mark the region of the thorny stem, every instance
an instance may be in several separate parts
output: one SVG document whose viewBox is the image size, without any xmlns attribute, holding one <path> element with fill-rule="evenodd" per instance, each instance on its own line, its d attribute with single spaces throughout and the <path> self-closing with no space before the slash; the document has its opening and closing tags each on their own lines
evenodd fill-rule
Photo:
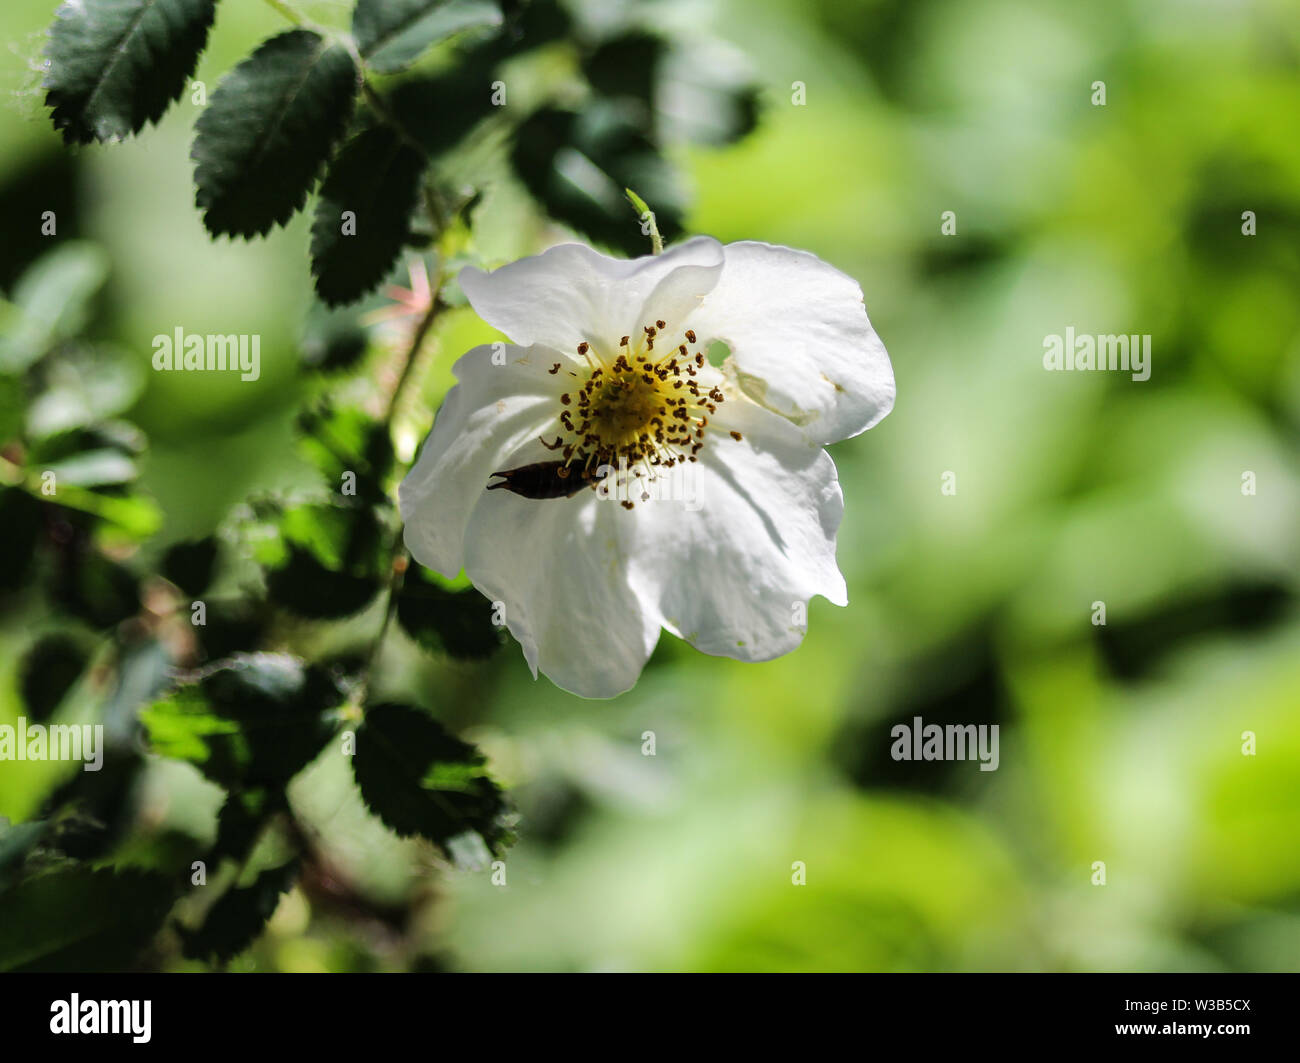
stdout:
<svg viewBox="0 0 1300 1063">
<path fill-rule="evenodd" d="M 396 609 L 397 600 L 409 562 L 402 540 L 402 529 L 400 523 L 394 533 L 390 551 L 391 567 L 382 620 L 378 631 L 370 647 L 362 674 L 360 686 L 352 700 L 355 707 L 359 712 L 369 692 L 372 673 Z M 398 408 L 403 391 L 413 377 L 423 343 L 444 305 L 441 295 L 443 273 L 440 265 L 431 289 L 430 305 L 415 330 L 406 351 L 402 371 L 390 397 L 383 420 L 384 426 L 389 427 Z"/>
</svg>

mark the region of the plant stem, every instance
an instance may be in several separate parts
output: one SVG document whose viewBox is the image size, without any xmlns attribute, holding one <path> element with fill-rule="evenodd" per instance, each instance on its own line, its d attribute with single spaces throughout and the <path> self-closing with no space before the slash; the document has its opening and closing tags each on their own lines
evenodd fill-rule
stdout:
<svg viewBox="0 0 1300 1063">
<path fill-rule="evenodd" d="M 303 25 L 307 22 L 303 16 L 294 10 L 283 0 L 264 0 L 269 6 L 290 21 L 297 25 Z"/>
</svg>

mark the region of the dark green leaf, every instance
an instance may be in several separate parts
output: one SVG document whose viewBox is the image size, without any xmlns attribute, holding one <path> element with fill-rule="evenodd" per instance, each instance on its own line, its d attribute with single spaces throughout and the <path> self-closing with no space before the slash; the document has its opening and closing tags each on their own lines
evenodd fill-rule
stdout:
<svg viewBox="0 0 1300 1063">
<path fill-rule="evenodd" d="M 277 907 L 281 896 L 291 888 L 298 875 L 299 863 L 295 860 L 282 866 L 261 873 L 250 886 L 231 888 L 208 911 L 200 928 L 194 932 L 178 926 L 183 942 L 183 954 L 190 959 L 226 961 L 246 949 L 260 934 Z"/>
<path fill-rule="evenodd" d="M 176 894 L 166 876 L 139 871 L 92 870 L 83 866 L 51 872 L 26 880 L 0 896 L 0 971 L 56 971 L 77 973 L 122 970 L 148 945 L 170 908 Z"/>
<path fill-rule="evenodd" d="M 176 543 L 168 549 L 161 562 L 161 574 L 190 596 L 200 595 L 211 582 L 215 568 L 218 545 L 217 538 L 210 536 L 200 540 Z"/>
<path fill-rule="evenodd" d="M 626 96 L 638 99 L 644 106 L 647 117 L 651 113 L 658 66 L 666 48 L 662 38 L 638 30 L 602 42 L 583 62 L 583 72 L 594 89 L 607 97 Z"/>
<path fill-rule="evenodd" d="M 336 618 L 354 614 L 371 601 L 388 574 L 382 555 L 384 539 L 381 527 L 368 505 L 304 505 L 286 511 L 279 526 L 287 547 L 284 557 L 267 570 L 267 585 L 272 601 L 303 617 L 315 619 Z"/>
<path fill-rule="evenodd" d="M 139 131 L 148 122 L 155 122 L 180 94 L 203 49 L 215 14 L 215 0 L 77 0 L 63 4 L 57 11 L 46 52 L 49 63 L 43 87 L 47 88 L 46 105 L 52 109 L 52 123 L 68 143 L 117 140 Z"/>
<path fill-rule="evenodd" d="M 299 447 L 304 456 L 322 473 L 328 485 L 336 491 L 342 488 L 346 472 L 356 475 L 356 498 L 377 502 L 385 498 L 384 481 L 392 470 L 395 458 L 388 426 L 359 408 L 322 403 L 301 412 L 298 423 L 301 434 Z"/>
<path fill-rule="evenodd" d="M 237 656 L 210 668 L 197 683 L 184 686 L 140 713 L 153 749 L 162 755 L 191 762 L 208 778 L 227 788 L 282 785 L 317 755 L 336 729 L 330 711 L 340 704 L 344 696 L 331 676 L 286 654 L 258 653 Z"/>
<path fill-rule="evenodd" d="M 370 707 L 359 729 L 352 769 L 367 805 L 390 828 L 402 836 L 421 835 L 448 851 L 451 840 L 470 831 L 477 834 L 492 852 L 497 852 L 512 840 L 507 822 L 510 811 L 503 793 L 487 774 L 483 753 L 451 734 L 429 715 L 410 706 L 386 703 Z"/>
<path fill-rule="evenodd" d="M 492 104 L 492 76 L 489 69 L 469 62 L 434 75 L 409 78 L 395 88 L 387 104 L 404 129 L 431 154 L 436 155 L 453 147 L 483 119 L 496 110 Z"/>
<path fill-rule="evenodd" d="M 251 849 L 267 819 L 275 812 L 285 808 L 286 800 L 282 790 L 256 788 L 248 791 L 235 791 L 229 794 L 219 813 L 217 837 L 212 854 L 214 859 L 229 857 L 242 861 Z"/>
<path fill-rule="evenodd" d="M 678 174 L 621 107 L 597 102 L 578 112 L 542 107 L 519 127 L 511 157 L 512 165 L 522 182 L 548 214 L 594 240 L 630 255 L 646 254 L 648 241 L 628 209 L 623 189 L 635 188 L 654 208 L 662 237 L 668 242 L 681 234 L 684 198 Z"/>
<path fill-rule="evenodd" d="M 81 641 L 67 634 L 55 633 L 41 638 L 24 655 L 19 671 L 19 681 L 24 703 L 31 718 L 39 723 L 49 718 L 83 671 L 90 655 Z"/>
<path fill-rule="evenodd" d="M 430 46 L 460 31 L 474 27 L 492 27 L 501 25 L 502 16 L 498 5 L 490 0 L 357 0 L 352 25 L 357 44 L 368 66 L 381 73 L 397 71 L 411 63 Z"/>
<path fill-rule="evenodd" d="M 356 310 L 331 309 L 314 300 L 304 326 L 300 346 L 301 362 L 310 369 L 328 373 L 346 371 L 354 368 L 368 348 L 369 338 L 365 328 L 360 324 Z"/>
<path fill-rule="evenodd" d="M 503 630 L 492 623 L 492 604 L 474 589 L 451 591 L 438 586 L 423 577 L 421 570 L 415 569 L 408 574 L 397 598 L 397 617 L 403 629 L 425 649 L 443 651 L 456 658 L 480 658 L 488 656 L 503 644 Z"/>
<path fill-rule="evenodd" d="M 206 601 L 205 624 L 191 627 L 201 645 L 202 657 L 205 661 L 213 661 L 242 652 L 251 651 L 261 645 L 269 619 L 267 610 L 249 601 L 238 600 L 229 602 Z"/>
<path fill-rule="evenodd" d="M 30 582 L 34 575 L 34 565 L 37 547 L 46 520 L 42 504 L 30 495 L 16 487 L 0 488 L 0 557 L 4 557 L 4 564 L 0 566 L 0 590 L 14 591 Z"/>
<path fill-rule="evenodd" d="M 34 820 L 22 823 L 12 824 L 4 817 L 0 817 L 0 894 L 21 876 L 24 862 L 29 854 L 41 841 L 50 828 L 47 820 Z"/>
<path fill-rule="evenodd" d="M 197 123 L 192 156 L 195 162 L 196 204 L 204 213 L 205 225 L 213 235 L 255 236 L 287 221 L 302 206 L 332 148 L 345 129 L 353 108 L 358 72 L 345 48 L 301 28 L 270 38 L 222 80 Z"/>
<path fill-rule="evenodd" d="M 387 275 L 409 234 L 409 218 L 418 201 L 419 183 L 426 162 L 419 152 L 402 142 L 390 128 L 381 125 L 363 132 L 344 146 L 329 168 L 316 209 L 312 237 L 312 270 L 320 298 L 330 306 L 355 301 L 378 285 Z M 343 212 L 351 212 L 346 233 Z"/>
<path fill-rule="evenodd" d="M 106 557 L 89 545 L 71 545 L 64 554 L 55 580 L 53 598 L 67 611 L 97 628 L 110 628 L 134 614 L 139 610 L 139 587 L 135 575 L 123 565 Z"/>
</svg>

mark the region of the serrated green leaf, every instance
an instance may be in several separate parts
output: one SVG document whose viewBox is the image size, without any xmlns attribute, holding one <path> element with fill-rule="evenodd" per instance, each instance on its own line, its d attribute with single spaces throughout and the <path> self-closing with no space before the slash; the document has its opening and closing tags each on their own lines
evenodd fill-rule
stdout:
<svg viewBox="0 0 1300 1063">
<path fill-rule="evenodd" d="M 255 788 L 250 790 L 238 790 L 230 793 L 219 812 L 217 837 L 212 853 L 214 859 L 229 857 L 242 861 L 250 851 L 268 817 L 287 806 L 283 790 Z"/>
<path fill-rule="evenodd" d="M 23 881 L 0 896 L 0 971 L 57 971 L 81 973 L 124 969 L 147 946 L 168 912 L 175 897 L 175 889 L 164 875 L 138 871 L 91 870 L 85 866 L 51 872 Z"/>
<path fill-rule="evenodd" d="M 426 160 L 386 126 L 367 129 L 343 147 L 331 164 L 321 190 L 313 225 L 311 253 L 317 293 L 326 304 L 333 306 L 354 301 L 374 289 L 388 273 L 408 237 L 410 216 L 417 203 L 420 180 Z M 344 213 L 349 212 L 348 225 L 344 224 Z"/>
<path fill-rule="evenodd" d="M 448 590 L 431 583 L 417 570 L 408 574 L 397 596 L 397 618 L 403 629 L 425 649 L 445 652 L 456 658 L 484 658 L 496 651 L 503 643 L 503 629 L 492 623 L 493 605 L 474 589 L 456 591 Z"/>
<path fill-rule="evenodd" d="M 48 68 L 43 85 L 54 126 L 68 143 L 117 140 L 137 132 L 148 122 L 155 122 L 181 93 L 205 45 L 215 13 L 215 0 L 74 0 L 58 8 L 46 52 Z"/>
<path fill-rule="evenodd" d="M 207 912 L 201 926 L 195 932 L 179 926 L 185 956 L 192 959 L 225 961 L 243 951 L 258 937 L 273 914 L 282 896 L 292 887 L 298 876 L 299 864 L 295 859 L 282 866 L 261 873 L 251 885 L 229 889 Z"/>
<path fill-rule="evenodd" d="M 208 778 L 227 788 L 282 785 L 317 755 L 333 733 L 336 725 L 329 712 L 343 701 L 343 694 L 332 678 L 320 668 L 309 666 L 286 654 L 241 654 L 208 669 L 197 683 L 183 686 L 140 713 L 152 748 L 162 755 L 191 762 Z"/>
<path fill-rule="evenodd" d="M 432 45 L 454 34 L 470 28 L 499 26 L 503 20 L 499 6 L 490 0 L 358 0 L 353 15 L 353 34 L 369 68 L 382 73 L 394 72 L 407 66 Z"/>
<path fill-rule="evenodd" d="M 297 29 L 269 39 L 220 81 L 198 122 L 191 156 L 195 162 L 196 204 L 204 213 L 204 223 L 211 234 L 251 237 L 264 234 L 274 225 L 285 223 L 303 205 L 333 147 L 344 132 L 353 109 L 358 77 L 352 58 L 341 44 L 331 43 L 312 31 Z"/>
<path fill-rule="evenodd" d="M 481 751 L 451 734 L 426 713 L 407 705 L 387 703 L 370 707 L 358 732 L 353 772 L 367 806 L 391 829 L 402 836 L 421 835 L 451 853 L 453 840 L 469 833 L 477 834 L 492 852 L 498 852 L 512 840 L 508 824 L 510 809 L 502 790 L 488 775 Z"/>
<path fill-rule="evenodd" d="M 388 574 L 382 555 L 384 540 L 382 529 L 371 508 L 364 505 L 321 504 L 293 507 L 285 512 L 279 525 L 286 547 L 283 556 L 267 570 L 267 584 L 272 602 L 308 619 L 332 619 L 356 613 L 372 600 Z"/>
</svg>

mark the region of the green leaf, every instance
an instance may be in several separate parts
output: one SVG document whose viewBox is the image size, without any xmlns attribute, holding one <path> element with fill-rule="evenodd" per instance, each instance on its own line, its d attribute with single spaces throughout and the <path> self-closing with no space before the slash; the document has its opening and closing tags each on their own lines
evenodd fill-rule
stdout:
<svg viewBox="0 0 1300 1063">
<path fill-rule="evenodd" d="M 166 876 L 139 871 L 92 870 L 84 866 L 52 872 L 25 880 L 0 896 L 0 971 L 57 971 L 77 973 L 120 970 L 129 967 L 161 925 L 176 895 Z"/>
<path fill-rule="evenodd" d="M 0 817 L 0 894 L 21 876 L 23 865 L 28 855 L 41 841 L 49 828 L 48 820 L 36 820 L 14 824 L 4 817 Z"/>
<path fill-rule="evenodd" d="M 282 224 L 301 208 L 332 148 L 344 132 L 353 109 L 358 75 L 347 49 L 306 29 L 288 31 L 268 40 L 220 81 L 198 122 L 191 156 L 195 162 L 196 204 L 204 213 L 204 223 L 212 235 L 264 235 L 273 225 Z"/>
<path fill-rule="evenodd" d="M 105 448 L 81 453 L 47 466 L 44 470 L 55 474 L 57 484 L 90 487 L 127 483 L 134 479 L 138 471 L 133 461 L 118 450 Z"/>
<path fill-rule="evenodd" d="M 151 637 L 123 645 L 118 658 L 114 686 L 104 705 L 102 716 L 105 735 L 109 743 L 124 746 L 135 743 L 138 733 L 138 711 L 142 705 L 150 704 L 171 685 L 174 660 L 164 641 Z"/>
<path fill-rule="evenodd" d="M 27 413 L 27 432 L 31 438 L 44 438 L 67 430 L 97 423 L 123 412 L 134 403 L 144 388 L 143 375 L 137 366 L 107 349 L 81 347 L 49 361 L 44 368 L 44 389 L 31 403 Z"/>
<path fill-rule="evenodd" d="M 37 722 L 43 722 L 50 717 L 68 691 L 75 683 L 88 662 L 90 655 L 81 641 L 65 633 L 54 633 L 39 639 L 24 655 L 19 670 L 19 685 L 29 716 Z"/>
<path fill-rule="evenodd" d="M 330 712 L 343 701 L 343 693 L 325 670 L 307 665 L 286 654 L 241 654 L 208 668 L 197 683 L 183 686 L 140 713 L 152 746 L 159 754 L 194 764 L 206 777 L 227 788 L 283 785 L 317 755 L 334 733 L 335 723 Z"/>
<path fill-rule="evenodd" d="M 137 578 L 127 567 L 105 556 L 96 549 L 84 544 L 75 546 L 65 555 L 57 573 L 53 588 L 53 599 L 65 610 L 96 628 L 107 629 L 134 615 L 139 609 L 139 587 Z"/>
<path fill-rule="evenodd" d="M 426 713 L 406 705 L 387 703 L 369 707 L 358 733 L 352 770 L 368 807 L 391 829 L 402 836 L 421 835 L 453 853 L 452 841 L 468 833 L 477 834 L 494 854 L 513 840 L 508 824 L 510 809 L 502 791 L 486 772 L 484 755 L 476 748 L 451 734 Z"/>
<path fill-rule="evenodd" d="M 23 273 L 13 291 L 12 302 L 19 312 L 18 320 L 0 335 L 0 372 L 19 372 L 37 361 L 56 343 L 77 335 L 89 319 L 92 300 L 108 278 L 109 264 L 107 254 L 97 246 L 81 242 L 68 242 L 45 254 Z"/>
<path fill-rule="evenodd" d="M 321 189 L 313 226 L 311 253 L 317 293 L 326 304 L 333 306 L 354 301 L 375 288 L 387 275 L 410 233 L 410 215 L 416 207 L 425 158 L 384 125 L 366 130 L 345 145 L 333 161 Z M 343 212 L 351 214 L 346 233 Z"/>
<path fill-rule="evenodd" d="M 655 205 L 658 225 L 665 242 L 680 236 L 685 202 L 679 174 L 620 106 L 597 101 L 580 112 L 543 107 L 519 126 L 511 156 L 512 166 L 528 190 L 548 214 L 594 240 L 630 255 L 645 253 L 645 238 L 627 209 L 623 190 L 633 188 Z"/>
<path fill-rule="evenodd" d="M 491 103 L 491 79 L 483 68 L 467 63 L 434 75 L 410 77 L 394 88 L 387 101 L 388 107 L 407 132 L 431 155 L 437 155 L 452 148 L 481 121 L 497 110 Z"/>
<path fill-rule="evenodd" d="M 0 447 L 16 437 L 21 431 L 27 404 L 26 390 L 20 377 L 0 374 Z"/>
<path fill-rule="evenodd" d="M 271 815 L 285 808 L 287 803 L 283 790 L 255 788 L 250 790 L 237 790 L 229 794 L 218 815 L 217 837 L 212 854 L 214 859 L 229 857 L 242 861 L 252 848 L 264 824 Z"/>
<path fill-rule="evenodd" d="M 366 330 L 360 323 L 356 309 L 334 309 L 326 307 L 318 301 L 312 301 L 303 329 L 299 347 L 302 364 L 309 369 L 325 373 L 343 372 L 354 368 L 367 351 L 369 344 L 369 337 Z"/>
<path fill-rule="evenodd" d="M 490 0 L 357 0 L 352 23 L 353 34 L 363 57 L 370 68 L 381 73 L 394 72 L 407 66 L 431 45 L 468 28 L 500 26 L 502 15 L 498 5 Z"/>
<path fill-rule="evenodd" d="M 279 526 L 287 548 L 282 558 L 269 565 L 266 582 L 272 601 L 303 617 L 315 619 L 331 619 L 351 615 L 366 607 L 389 574 L 382 555 L 384 540 L 381 526 L 369 506 L 323 505 L 303 505 L 286 511 Z"/>
<path fill-rule="evenodd" d="M 0 556 L 6 560 L 0 567 L 0 590 L 14 591 L 30 582 L 34 575 L 34 564 L 38 545 L 45 525 L 46 507 L 18 487 L 0 488 Z M 4 603 L 4 597 L 0 595 L 0 603 Z"/>
<path fill-rule="evenodd" d="M 600 94 L 608 97 L 627 96 L 639 100 L 644 107 L 646 116 L 651 114 L 658 67 L 666 50 L 663 38 L 637 30 L 604 41 L 583 61 L 583 72 L 591 85 Z"/>
<path fill-rule="evenodd" d="M 423 647 L 430 650 L 443 651 L 456 658 L 481 658 L 489 656 L 503 644 L 504 631 L 492 623 L 493 606 L 484 596 L 474 589 L 455 591 L 444 589 L 423 577 L 421 569 L 410 571 L 397 597 L 397 618 L 404 630 Z"/>
<path fill-rule="evenodd" d="M 211 582 L 217 559 L 218 542 L 215 537 L 210 536 L 200 540 L 176 543 L 167 550 L 161 565 L 161 574 L 187 594 L 195 597 L 202 593 Z"/>
<path fill-rule="evenodd" d="M 298 418 L 299 450 L 322 474 L 327 484 L 334 490 L 340 489 L 348 472 L 356 475 L 356 498 L 378 503 L 387 498 L 383 483 L 393 468 L 395 458 L 388 426 L 360 408 L 322 402 L 304 410 Z"/>
<path fill-rule="evenodd" d="M 215 0 L 75 0 L 59 7 L 45 53 L 49 62 L 43 86 L 54 126 L 68 143 L 117 140 L 138 132 L 148 122 L 156 122 L 184 88 L 187 78 L 193 73 L 215 15 Z"/>
<path fill-rule="evenodd" d="M 183 953 L 189 959 L 225 961 L 242 952 L 259 936 L 278 905 L 281 896 L 291 888 L 298 877 L 299 865 L 296 859 L 282 866 L 262 872 L 250 886 L 232 888 L 221 897 L 207 913 L 201 926 L 194 932 L 178 926 L 183 942 Z"/>
</svg>

